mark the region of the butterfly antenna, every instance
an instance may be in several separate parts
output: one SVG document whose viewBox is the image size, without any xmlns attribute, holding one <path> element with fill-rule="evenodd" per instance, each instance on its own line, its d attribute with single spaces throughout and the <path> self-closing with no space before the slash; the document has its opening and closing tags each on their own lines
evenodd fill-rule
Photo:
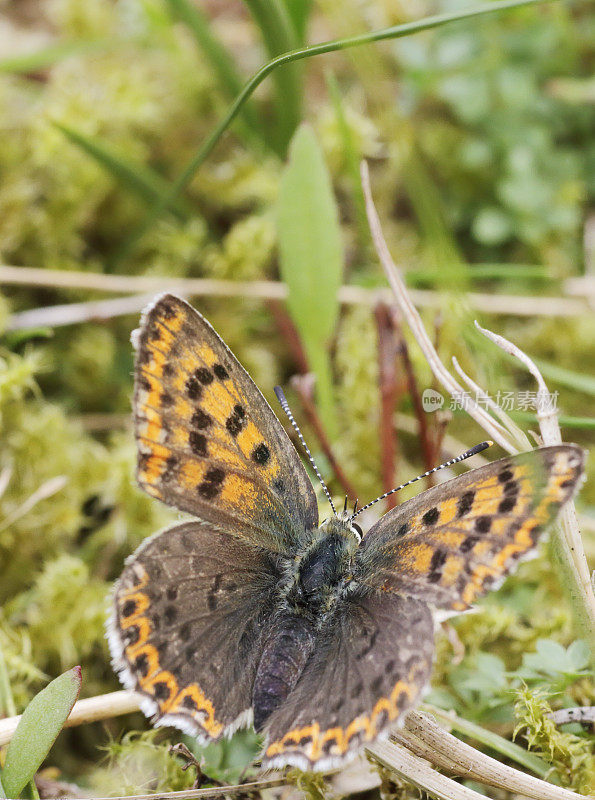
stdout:
<svg viewBox="0 0 595 800">
<path fill-rule="evenodd" d="M 376 503 L 386 498 L 396 492 L 419 480 L 428 476 L 442 469 L 453 465 L 469 458 L 477 454 L 493 445 L 493 441 L 484 441 L 454 458 L 446 462 L 387 492 L 364 506 L 357 511 L 354 510 L 351 520 Z"/>
<path fill-rule="evenodd" d="M 313 458 L 296 421 L 292 413 L 281 386 L 275 386 L 274 391 L 281 406 L 284 412 L 288 418 L 298 437 L 301 444 L 307 455 L 313 469 L 322 487 L 336 517 L 338 515 L 329 491 Z"/>
</svg>

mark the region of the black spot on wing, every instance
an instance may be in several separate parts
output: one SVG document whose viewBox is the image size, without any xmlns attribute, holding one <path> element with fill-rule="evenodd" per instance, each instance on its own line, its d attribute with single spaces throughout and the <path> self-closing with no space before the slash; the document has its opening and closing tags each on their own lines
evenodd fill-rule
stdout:
<svg viewBox="0 0 595 800">
<path fill-rule="evenodd" d="M 194 377 L 203 385 L 208 385 L 212 383 L 214 379 L 213 373 L 206 367 L 202 367 L 197 369 L 194 373 Z"/>
<path fill-rule="evenodd" d="M 226 380 L 229 376 L 228 370 L 220 363 L 216 363 L 213 367 L 213 372 L 216 377 L 220 380 Z"/>
<path fill-rule="evenodd" d="M 437 521 L 439 517 L 439 511 L 437 507 L 433 507 L 426 512 L 422 517 L 422 522 L 426 525 L 430 526 L 434 525 Z"/>
<path fill-rule="evenodd" d="M 475 530 L 480 533 L 484 534 L 490 531 L 492 520 L 491 516 L 483 515 L 485 516 L 479 516 L 475 521 Z"/>
<path fill-rule="evenodd" d="M 225 424 L 228 431 L 234 438 L 238 435 L 244 426 L 246 414 L 244 409 L 240 404 L 236 404 L 233 409 Z"/>
<path fill-rule="evenodd" d="M 468 490 L 461 495 L 457 503 L 457 515 L 459 518 L 467 514 L 472 508 L 475 497 L 475 491 L 471 490 Z"/>
<path fill-rule="evenodd" d="M 437 583 L 440 579 L 442 575 L 442 569 L 447 557 L 447 553 L 440 549 L 436 549 L 432 556 L 430 564 L 430 571 L 428 577 L 429 583 Z"/>
<path fill-rule="evenodd" d="M 269 449 L 266 444 L 263 442 L 254 447 L 251 453 L 251 458 L 257 465 L 264 466 L 269 461 L 270 457 L 270 453 Z"/>
<path fill-rule="evenodd" d="M 206 457 L 208 453 L 206 436 L 195 431 L 190 431 L 189 436 L 189 443 L 192 451 L 196 456 Z"/>
<path fill-rule="evenodd" d="M 194 413 L 191 419 L 191 424 L 194 428 L 201 429 L 206 429 L 212 424 L 212 420 L 210 416 L 201 409 L 199 407 Z"/>
</svg>

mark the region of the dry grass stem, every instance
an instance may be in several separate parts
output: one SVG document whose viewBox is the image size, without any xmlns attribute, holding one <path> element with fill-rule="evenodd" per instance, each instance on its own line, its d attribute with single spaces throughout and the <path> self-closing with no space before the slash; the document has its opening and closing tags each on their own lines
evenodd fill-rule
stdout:
<svg viewBox="0 0 595 800">
<path fill-rule="evenodd" d="M 586 724 L 592 727 L 595 726 L 595 706 L 581 706 L 572 708 L 565 708 L 552 712 L 547 715 L 556 725 L 561 725 L 571 723 L 577 723 Z"/>
<path fill-rule="evenodd" d="M 522 430 L 500 406 L 463 370 L 459 363 L 457 358 L 453 355 L 452 362 L 455 370 L 467 385 L 468 388 L 475 392 L 475 396 L 500 419 L 502 430 L 511 433 L 517 440 L 519 450 L 528 450 L 532 448 L 530 440 Z"/>
<path fill-rule="evenodd" d="M 93 800 L 198 800 L 202 798 L 219 798 L 241 794 L 250 797 L 250 793 L 287 785 L 287 781 L 282 778 L 269 778 L 248 783 L 228 786 L 198 789 L 189 789 L 181 791 L 165 792 L 137 795 L 128 795 L 124 797 L 117 797 L 93 798 Z"/>
<path fill-rule="evenodd" d="M 361 162 L 361 173 L 369 224 L 377 253 L 388 279 L 399 307 L 420 347 L 433 373 L 447 391 L 454 397 L 464 395 L 464 390 L 442 363 L 426 331 L 422 321 L 414 305 L 413 296 L 406 288 L 398 270 L 391 257 L 384 239 L 379 219 L 372 198 L 367 162 Z M 490 436 L 494 440 L 509 452 L 516 452 L 514 438 L 480 406 L 471 398 L 466 410 L 470 415 Z"/>
<path fill-rule="evenodd" d="M 446 731 L 428 715 L 422 712 L 416 711 L 408 713 L 404 728 L 394 733 L 393 738 L 419 756 L 456 775 L 518 794 L 533 800 L 576 800 L 585 796 L 563 788 L 556 786 L 506 765 L 482 753 Z"/>
<path fill-rule="evenodd" d="M 485 796 L 474 791 L 435 771 L 426 760 L 414 754 L 406 747 L 391 741 L 380 741 L 366 748 L 366 752 L 383 766 L 419 789 L 440 800 L 485 800 Z"/>
<path fill-rule="evenodd" d="M 186 279 L 150 276 L 129 276 L 24 267 L 0 266 L 0 284 L 97 291 L 116 293 L 154 294 L 166 291 L 176 291 L 185 296 L 233 297 L 269 300 L 284 300 L 287 296 L 287 288 L 279 281 L 257 281 L 247 282 L 197 278 Z M 592 310 L 587 300 L 571 298 L 500 295 L 470 292 L 466 296 L 467 302 L 477 311 L 488 314 L 503 314 L 520 316 L 571 317 L 591 314 Z M 130 298 L 131 306 L 121 305 L 92 307 L 95 303 L 78 303 L 38 309 L 13 314 L 9 322 L 9 329 L 14 330 L 34 327 L 67 325 L 89 320 L 95 317 L 106 318 L 138 311 L 140 307 Z M 371 289 L 355 286 L 342 286 L 338 294 L 340 302 L 346 305 L 374 305 L 379 301 L 392 303 L 393 295 L 389 289 Z M 410 289 L 409 293 L 416 306 L 440 309 L 443 301 L 442 295 L 436 291 Z"/>
<path fill-rule="evenodd" d="M 77 701 L 66 722 L 64 727 L 73 727 L 82 724 L 115 717 L 140 710 L 139 696 L 132 692 L 122 690 Z M 21 718 L 17 716 L 0 719 L 0 746 L 7 744 L 11 739 Z"/>
</svg>

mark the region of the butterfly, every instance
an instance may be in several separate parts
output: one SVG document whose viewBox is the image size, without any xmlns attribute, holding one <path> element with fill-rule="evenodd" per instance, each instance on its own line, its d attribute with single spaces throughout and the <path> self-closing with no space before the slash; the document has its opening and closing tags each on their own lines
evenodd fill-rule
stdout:
<svg viewBox="0 0 595 800">
<path fill-rule="evenodd" d="M 382 736 L 421 700 L 431 678 L 436 613 L 461 613 L 500 582 L 535 546 L 540 535 L 576 491 L 583 474 L 584 451 L 573 445 L 545 447 L 488 464 L 427 490 L 385 514 L 363 537 L 351 514 L 339 513 L 319 524 L 316 494 L 296 450 L 263 395 L 209 323 L 185 301 L 166 293 L 144 311 L 140 329 L 132 336 L 136 349 L 134 405 L 138 484 L 149 494 L 195 518 L 148 537 L 128 560 L 115 588 L 108 637 L 114 666 L 126 688 L 140 693 L 142 709 L 158 725 L 171 725 L 207 744 L 251 722 L 264 735 L 263 768 L 294 765 L 304 770 L 324 770 L 344 764 L 366 744 Z"/>
</svg>

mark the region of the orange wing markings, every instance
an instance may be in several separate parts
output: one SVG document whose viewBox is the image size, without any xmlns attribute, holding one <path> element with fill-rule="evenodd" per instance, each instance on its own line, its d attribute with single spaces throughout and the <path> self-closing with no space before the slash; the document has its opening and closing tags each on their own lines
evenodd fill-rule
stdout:
<svg viewBox="0 0 595 800">
<path fill-rule="evenodd" d="M 217 738 L 223 730 L 223 724 L 216 719 L 214 706 L 196 683 L 180 689 L 174 674 L 161 668 L 158 650 L 148 641 L 152 632 L 152 626 L 146 612 L 150 604 L 150 599 L 143 591 L 149 580 L 148 574 L 144 569 L 138 582 L 117 598 L 119 625 L 124 635 L 133 636 L 132 640 L 124 649 L 127 662 L 134 667 L 140 689 L 151 696 L 159 706 L 160 714 L 173 713 L 185 713 L 192 717 L 206 732 L 211 738 Z"/>
<path fill-rule="evenodd" d="M 469 605 L 483 590 L 483 584 L 486 577 L 500 577 L 504 575 L 512 559 L 530 551 L 536 545 L 536 535 L 555 518 L 560 505 L 565 501 L 569 484 L 576 482 L 576 472 L 569 463 L 567 454 L 563 453 L 558 457 L 562 459 L 561 469 L 551 472 L 543 495 L 533 510 L 523 520 L 514 533 L 512 541 L 508 541 L 494 556 L 491 565 L 478 565 L 472 574 L 470 583 L 466 586 L 462 596 L 463 604 L 455 604 L 456 609 Z M 553 503 L 556 508 L 551 509 Z"/>
<path fill-rule="evenodd" d="M 324 755 L 341 756 L 346 753 L 352 740 L 362 734 L 359 740 L 372 741 L 385 726 L 399 717 L 406 703 L 411 704 L 419 694 L 421 686 L 415 684 L 416 672 L 415 667 L 411 669 L 408 681 L 398 680 L 388 697 L 381 697 L 375 704 L 369 715 L 360 715 L 354 719 L 344 728 L 337 726 L 323 730 L 318 722 L 290 731 L 280 739 L 268 745 L 265 757 L 271 758 L 299 748 L 311 762 L 317 761 Z"/>
</svg>

